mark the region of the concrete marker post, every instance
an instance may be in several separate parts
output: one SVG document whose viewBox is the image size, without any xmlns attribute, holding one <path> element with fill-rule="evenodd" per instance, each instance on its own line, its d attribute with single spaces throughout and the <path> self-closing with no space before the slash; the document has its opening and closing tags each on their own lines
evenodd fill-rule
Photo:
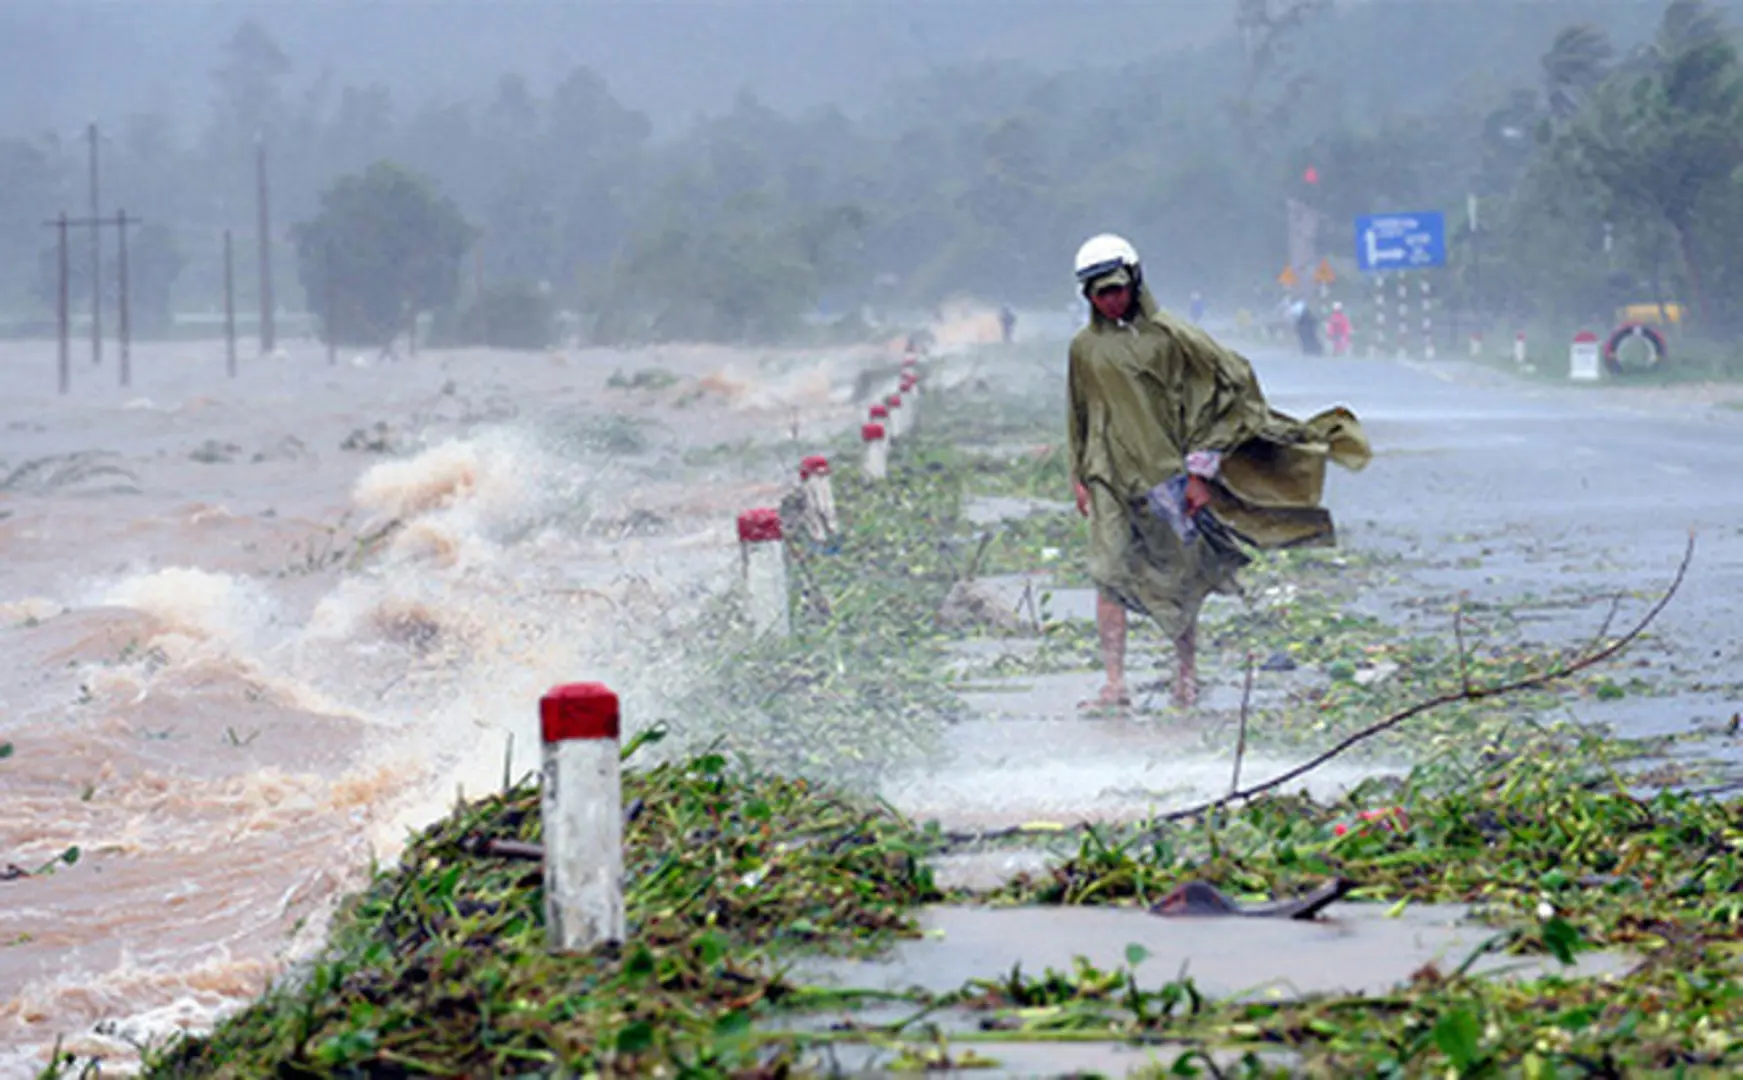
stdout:
<svg viewBox="0 0 1743 1080">
<path fill-rule="evenodd" d="M 1573 381 L 1598 381 L 1601 377 L 1600 350 L 1598 335 L 1588 330 L 1581 330 L 1574 338 L 1570 349 L 1569 370 L 1569 378 Z"/>
<path fill-rule="evenodd" d="M 903 409 L 905 430 L 912 432 L 918 428 L 920 419 L 919 410 L 919 379 L 917 373 L 904 373 L 900 386 L 900 393 L 904 401 Z"/>
<path fill-rule="evenodd" d="M 907 416 L 903 406 L 903 399 L 899 393 L 892 393 L 885 398 L 884 403 L 888 411 L 890 421 L 888 435 L 892 441 L 906 437 L 908 427 Z"/>
<path fill-rule="evenodd" d="M 771 508 L 759 508 L 739 514 L 737 525 L 741 554 L 741 566 L 747 604 L 754 634 L 759 637 L 771 633 L 783 638 L 790 635 L 786 552 L 779 510 Z"/>
<path fill-rule="evenodd" d="M 547 947 L 554 952 L 576 952 L 625 939 L 622 840 L 623 814 L 620 769 L 620 711 L 618 697 L 601 683 L 561 685 L 546 693 L 539 703 L 543 755 L 541 786 L 544 894 Z"/>
<path fill-rule="evenodd" d="M 862 439 L 864 446 L 863 471 L 869 480 L 881 482 L 887 478 L 888 446 L 886 429 L 883 424 L 873 421 L 862 426 Z M 882 407 L 874 405 L 874 410 Z"/>
<path fill-rule="evenodd" d="M 814 541 L 824 543 L 840 530 L 833 494 L 830 470 L 827 458 L 820 455 L 812 455 L 802 460 L 800 467 L 800 481 L 807 509 L 805 520 Z"/>
<path fill-rule="evenodd" d="M 1482 343 L 1483 341 L 1481 333 L 1470 333 L 1468 345 L 1470 358 L 1474 360 L 1479 359 L 1482 353 Z"/>
<path fill-rule="evenodd" d="M 1513 358 L 1516 363 L 1522 366 L 1526 364 L 1527 358 L 1526 333 L 1521 330 L 1516 333 L 1513 351 Z"/>
</svg>

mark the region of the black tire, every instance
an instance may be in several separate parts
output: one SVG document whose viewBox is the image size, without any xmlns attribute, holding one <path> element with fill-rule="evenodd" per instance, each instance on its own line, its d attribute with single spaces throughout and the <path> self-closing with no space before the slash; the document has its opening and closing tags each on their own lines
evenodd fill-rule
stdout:
<svg viewBox="0 0 1743 1080">
<path fill-rule="evenodd" d="M 1662 335 L 1652 327 L 1641 323 L 1625 323 L 1615 329 L 1604 344 L 1602 355 L 1605 367 L 1610 374 L 1620 376 L 1632 372 L 1656 370 L 1664 364 L 1667 356 L 1667 345 Z M 1625 342 L 1636 338 L 1644 338 L 1652 348 L 1652 358 L 1644 368 L 1623 364 L 1618 355 L 1618 349 Z"/>
</svg>

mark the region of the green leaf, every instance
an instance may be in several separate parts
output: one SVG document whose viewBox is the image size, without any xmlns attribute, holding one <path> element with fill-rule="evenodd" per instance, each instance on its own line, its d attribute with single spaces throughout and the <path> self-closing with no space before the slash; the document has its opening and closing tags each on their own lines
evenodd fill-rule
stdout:
<svg viewBox="0 0 1743 1080">
<path fill-rule="evenodd" d="M 1553 956 L 1564 965 L 1573 964 L 1575 960 L 1575 955 L 1581 948 L 1583 940 L 1578 930 L 1560 916 L 1555 916 L 1546 921 L 1543 926 L 1542 935 L 1546 947 Z"/>
<path fill-rule="evenodd" d="M 766 801 L 759 799 L 752 799 L 746 806 L 744 812 L 747 818 L 752 820 L 765 821 L 770 820 L 772 813 L 770 806 Z"/>
<path fill-rule="evenodd" d="M 645 945 L 638 945 L 625 962 L 624 971 L 627 976 L 634 978 L 647 977 L 655 971 L 655 962 L 652 954 Z"/>
<path fill-rule="evenodd" d="M 704 932 L 698 939 L 697 944 L 698 957 L 703 966 L 711 967 L 719 962 L 726 950 L 726 944 L 721 935 L 713 931 Z"/>
<path fill-rule="evenodd" d="M 8 758 L 14 753 L 14 745 L 9 742 L 0 743 L 0 760 Z"/>
<path fill-rule="evenodd" d="M 749 1031 L 751 1024 L 751 1016 L 749 1011 L 740 1009 L 718 1016 L 714 1024 L 714 1031 L 717 1036 L 734 1037 L 740 1036 Z"/>
<path fill-rule="evenodd" d="M 630 1055 L 642 1053 L 653 1045 L 654 1030 L 651 1024 L 646 1021 L 635 1021 L 619 1031 L 615 1040 L 615 1048 L 618 1054 Z"/>
<path fill-rule="evenodd" d="M 1128 965 L 1135 968 L 1143 963 L 1151 954 L 1147 948 L 1138 943 L 1129 943 L 1125 949 L 1125 958 Z"/>
<path fill-rule="evenodd" d="M 1468 1069 L 1478 1061 L 1480 1054 L 1481 1025 L 1476 1016 L 1468 1009 L 1460 1009 L 1440 1016 L 1433 1030 L 1433 1037 L 1437 1046 L 1457 1070 L 1463 1071 Z"/>
</svg>

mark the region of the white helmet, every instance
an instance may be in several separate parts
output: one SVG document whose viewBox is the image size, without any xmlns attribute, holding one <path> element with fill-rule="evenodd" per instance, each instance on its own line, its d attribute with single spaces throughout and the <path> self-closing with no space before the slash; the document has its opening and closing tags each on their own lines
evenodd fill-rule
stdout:
<svg viewBox="0 0 1743 1080">
<path fill-rule="evenodd" d="M 1139 256 L 1134 247 L 1122 237 L 1109 233 L 1092 236 L 1080 246 L 1076 255 L 1074 268 L 1077 281 L 1084 284 L 1119 269 L 1124 269 L 1136 275 L 1139 265 Z"/>
</svg>

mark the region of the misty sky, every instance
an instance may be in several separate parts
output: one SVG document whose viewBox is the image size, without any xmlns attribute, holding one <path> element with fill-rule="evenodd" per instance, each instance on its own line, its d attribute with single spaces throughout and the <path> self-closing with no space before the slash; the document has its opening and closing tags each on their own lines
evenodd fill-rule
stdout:
<svg viewBox="0 0 1743 1080">
<path fill-rule="evenodd" d="M 743 0 L 28 0 L 3 0 L 0 4 L 0 130 L 19 132 L 76 127 L 89 118 L 152 110 L 198 125 L 210 101 L 212 70 L 220 43 L 243 18 L 256 18 L 276 37 L 293 62 L 293 87 L 329 70 L 339 81 L 386 84 L 406 107 L 426 97 L 469 97 L 504 71 L 521 73 L 538 88 L 581 64 L 597 69 L 626 104 L 646 111 L 664 133 L 720 106 L 745 86 L 784 110 L 834 101 L 850 109 L 894 78 L 941 65 L 992 59 L 1017 59 L 1048 68 L 1109 67 L 1227 32 L 1235 0 Z"/>
</svg>

